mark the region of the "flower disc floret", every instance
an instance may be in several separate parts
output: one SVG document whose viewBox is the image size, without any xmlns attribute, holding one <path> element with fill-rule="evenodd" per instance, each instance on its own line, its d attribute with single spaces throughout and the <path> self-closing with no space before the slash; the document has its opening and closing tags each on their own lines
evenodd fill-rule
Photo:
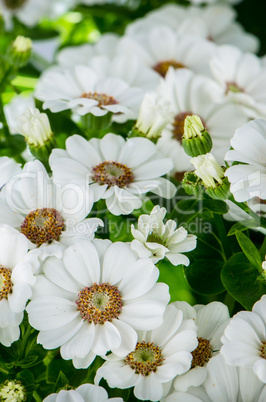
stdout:
<svg viewBox="0 0 266 402">
<path fill-rule="evenodd" d="M 266 359 L 266 341 L 262 342 L 261 343 L 261 347 L 259 351 L 260 351 L 260 357 L 263 357 L 261 358 Z"/>
<path fill-rule="evenodd" d="M 8 299 L 8 295 L 12 292 L 12 285 L 11 276 L 12 272 L 11 269 L 3 267 L 3 265 L 0 265 L 0 301 L 4 299 Z"/>
<path fill-rule="evenodd" d="M 10 401 L 21 402 L 26 401 L 26 395 L 25 388 L 20 381 L 12 380 L 14 381 L 10 381 L 6 380 L 1 386 L 0 384 L 0 400 L 3 401 Z"/>
<path fill-rule="evenodd" d="M 111 96 L 104 93 L 90 92 L 86 93 L 83 93 L 81 96 L 82 98 L 91 99 L 98 101 L 98 107 L 100 107 L 110 105 L 114 105 L 119 103 L 115 98 Z"/>
<path fill-rule="evenodd" d="M 117 319 L 122 310 L 122 298 L 118 288 L 107 283 L 98 284 L 94 283 L 92 287 L 86 287 L 79 292 L 78 297 L 76 301 L 77 307 L 84 321 L 87 321 L 90 325 L 93 321 L 94 324 L 103 324 L 107 321 L 112 321 L 113 319 Z"/>
<path fill-rule="evenodd" d="M 31 241 L 35 244 L 39 246 L 44 243 L 49 242 L 53 240 L 58 240 L 64 228 L 64 220 L 61 214 L 56 210 L 52 208 L 43 208 L 41 209 L 37 209 L 29 213 L 26 217 L 24 221 L 21 226 L 21 232 Z"/>
<path fill-rule="evenodd" d="M 175 69 L 183 68 L 187 67 L 183 64 L 174 60 L 166 60 L 158 62 L 156 65 L 154 65 L 153 69 L 164 78 L 170 67 L 172 67 Z"/>
<path fill-rule="evenodd" d="M 144 376 L 148 376 L 152 372 L 156 372 L 157 368 L 162 365 L 163 361 L 162 351 L 160 350 L 158 346 L 153 346 L 153 342 L 149 342 L 141 341 L 143 342 L 138 342 L 134 351 L 128 354 L 125 359 L 125 363 L 131 367 L 131 369 L 135 370 L 136 374 L 140 374 Z"/>
<path fill-rule="evenodd" d="M 193 359 L 192 361 L 191 368 L 197 367 L 198 366 L 203 367 L 209 361 L 212 356 L 212 352 L 213 350 L 212 345 L 211 345 L 209 340 L 199 337 L 198 340 L 198 345 L 196 349 L 192 352 Z"/>
<path fill-rule="evenodd" d="M 107 184 L 109 187 L 117 185 L 120 189 L 134 182 L 134 175 L 131 169 L 125 165 L 118 162 L 109 161 L 105 161 L 92 168 L 93 175 L 92 180 L 100 184 Z"/>
</svg>

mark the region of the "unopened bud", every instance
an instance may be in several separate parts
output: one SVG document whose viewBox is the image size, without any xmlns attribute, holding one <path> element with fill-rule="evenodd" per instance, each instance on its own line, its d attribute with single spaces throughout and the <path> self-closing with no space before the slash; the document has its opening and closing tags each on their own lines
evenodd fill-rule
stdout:
<svg viewBox="0 0 266 402">
<path fill-rule="evenodd" d="M 27 64 L 30 58 L 32 49 L 32 42 L 30 38 L 24 37 L 19 35 L 11 45 L 8 54 L 10 63 L 14 65 L 16 67 L 22 67 Z"/>
<path fill-rule="evenodd" d="M 189 156 L 196 157 L 210 152 L 212 148 L 212 140 L 209 134 L 203 124 L 199 116 L 195 115 L 189 116 L 186 117 L 184 124 L 184 133 L 182 141 L 182 145 L 185 151 Z"/>
</svg>

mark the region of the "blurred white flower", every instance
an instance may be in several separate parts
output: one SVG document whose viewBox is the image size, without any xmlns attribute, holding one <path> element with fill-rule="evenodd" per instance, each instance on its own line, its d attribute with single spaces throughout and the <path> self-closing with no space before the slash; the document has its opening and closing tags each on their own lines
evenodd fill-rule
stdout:
<svg viewBox="0 0 266 402">
<path fill-rule="evenodd" d="M 18 133 L 24 136 L 28 144 L 37 147 L 41 147 L 45 145 L 45 142 L 49 141 L 53 135 L 48 117 L 45 113 L 41 113 L 37 108 L 28 108 L 20 117 L 17 125 Z"/>
</svg>

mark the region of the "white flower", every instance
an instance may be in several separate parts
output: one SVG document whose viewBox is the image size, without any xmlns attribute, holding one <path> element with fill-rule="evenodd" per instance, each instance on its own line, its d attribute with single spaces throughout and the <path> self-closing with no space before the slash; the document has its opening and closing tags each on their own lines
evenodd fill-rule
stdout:
<svg viewBox="0 0 266 402">
<path fill-rule="evenodd" d="M 231 141 L 231 146 L 234 148 L 226 153 L 225 158 L 228 161 L 240 162 L 241 163 L 228 168 L 225 173 L 228 179 L 231 184 L 230 189 L 236 200 L 240 202 L 246 201 L 254 197 L 258 197 L 264 201 L 266 198 L 266 165 L 265 161 L 266 143 L 266 120 L 261 119 L 257 119 L 248 123 L 237 129 Z"/>
<path fill-rule="evenodd" d="M 52 243 L 68 241 L 68 238 L 87 236 L 92 239 L 98 226 L 103 224 L 99 218 L 89 218 L 85 219 L 91 209 L 93 202 L 93 197 L 91 192 L 83 186 L 71 184 L 61 185 L 55 185 L 52 180 L 48 175 L 43 165 L 38 160 L 26 163 L 21 173 L 14 175 L 4 187 L 0 202 L 0 223 L 9 224 L 23 233 L 36 246 L 47 246 Z"/>
<path fill-rule="evenodd" d="M 154 263 L 156 263 L 165 257 L 174 265 L 184 264 L 185 266 L 189 265 L 189 259 L 181 253 L 193 250 L 196 246 L 196 236 L 190 234 L 182 227 L 176 229 L 177 225 L 174 220 L 168 220 L 165 225 L 163 222 L 166 212 L 166 208 L 161 208 L 157 205 L 153 209 L 149 215 L 141 215 L 138 220 L 138 225 L 136 230 L 132 224 L 131 231 L 134 239 L 131 243 L 131 247 L 141 258 L 150 257 Z"/>
<path fill-rule="evenodd" d="M 257 52 L 259 45 L 259 41 L 257 37 L 244 31 L 241 25 L 235 21 L 237 14 L 233 8 L 225 4 L 214 4 L 207 7 L 184 6 L 172 4 L 166 4 L 161 7 L 146 14 L 144 18 L 138 19 L 127 25 L 126 31 L 126 35 L 134 37 L 141 32 L 143 33 L 152 27 L 157 27 L 164 25 L 171 28 L 172 30 L 182 34 L 199 36 L 212 41 L 218 44 L 231 44 L 236 46 L 245 51 Z"/>
<path fill-rule="evenodd" d="M 114 77 L 109 77 L 103 78 L 96 72 L 88 66 L 83 65 L 79 65 L 71 68 L 53 67 L 45 71 L 40 78 L 36 88 L 35 96 L 44 102 L 44 109 L 48 108 L 54 113 L 69 109 L 82 116 L 91 113 L 96 116 L 101 116 L 106 115 L 110 111 L 114 121 L 121 122 L 136 118 L 138 113 L 138 109 L 144 94 L 140 88 L 131 87 L 124 81 Z"/>
<path fill-rule="evenodd" d="M 74 390 L 61 390 L 58 394 L 54 393 L 45 398 L 42 402 L 62 402 L 68 400 L 75 402 L 104 402 L 108 401 L 117 402 L 123 402 L 123 398 L 109 398 L 106 390 L 102 387 L 96 385 L 90 384 L 83 384 Z"/>
<path fill-rule="evenodd" d="M 192 357 L 190 352 L 197 346 L 195 327 L 193 320 L 183 320 L 183 313 L 172 304 L 166 308 L 163 324 L 157 329 L 153 331 L 139 332 L 138 342 L 135 348 L 127 355 L 120 357 L 113 355 L 106 356 L 107 361 L 98 370 L 96 376 L 97 381 L 104 377 L 110 387 L 127 388 L 134 387 L 134 394 L 138 399 L 156 401 L 160 400 L 164 394 L 168 392 L 174 377 L 182 374 L 190 368 Z"/>
<path fill-rule="evenodd" d="M 158 88 L 157 93 L 163 98 L 171 103 L 171 108 L 175 114 L 172 124 L 168 125 L 163 131 L 157 143 L 158 149 L 165 155 L 170 156 L 173 160 L 175 165 L 174 172 L 183 172 L 191 169 L 190 158 L 183 149 L 181 143 L 184 132 L 184 124 L 185 118 L 189 115 L 198 115 L 201 119 L 204 126 L 211 136 L 213 143 L 212 152 L 217 159 L 219 163 L 223 164 L 225 152 L 229 149 L 230 145 L 229 141 L 234 133 L 235 129 L 246 122 L 247 118 L 237 105 L 221 102 L 224 99 L 219 85 L 213 80 L 207 77 L 194 73 L 187 69 L 182 69 L 176 70 L 170 69 Z"/>
<path fill-rule="evenodd" d="M 0 192 L 1 190 L 1 189 L 7 182 L 11 177 L 15 175 L 21 171 L 21 169 L 20 165 L 13 160 L 13 159 L 6 156 L 2 156 L 4 157 L 0 157 Z"/>
<path fill-rule="evenodd" d="M 32 43 L 31 39 L 20 35 L 18 35 L 12 44 L 12 46 L 15 52 L 22 53 L 31 51 L 32 47 Z"/>
<path fill-rule="evenodd" d="M 209 66 L 209 59 L 214 55 L 215 45 L 209 41 L 194 35 L 185 35 L 175 32 L 169 27 L 162 25 L 155 25 L 135 33 L 129 37 L 123 37 L 118 47 L 118 52 L 122 52 L 122 54 L 132 54 L 137 55 L 142 64 L 157 72 L 161 76 L 164 78 L 170 66 L 176 69 L 184 68 L 188 68 L 198 73 L 206 74 L 210 75 Z"/>
<path fill-rule="evenodd" d="M 190 387 L 187 392 L 174 392 L 165 398 L 160 401 L 162 402 L 215 402 L 220 401 L 225 402 L 264 402 L 266 397 L 266 387 L 254 374 L 251 369 L 238 368 L 226 365 L 223 355 L 219 354 L 212 358 L 207 367 L 207 377 L 205 383 L 199 387 Z"/>
<path fill-rule="evenodd" d="M 45 113 L 41 113 L 37 108 L 28 108 L 23 115 L 20 116 L 18 124 L 18 133 L 22 134 L 25 138 L 28 144 L 36 147 L 40 146 L 41 147 L 45 145 L 45 142 L 49 141 L 53 135 L 50 125 L 48 117 Z"/>
<path fill-rule="evenodd" d="M 34 99 L 31 95 L 26 97 L 22 95 L 16 95 L 18 96 L 14 96 L 10 102 L 4 106 L 4 111 L 9 128 L 10 133 L 13 134 L 17 134 L 18 132 L 18 128 L 17 124 L 20 117 L 23 113 L 25 113 L 28 108 L 35 108 L 35 104 Z"/>
<path fill-rule="evenodd" d="M 112 244 L 109 240 L 98 240 L 93 243 L 84 239 L 65 250 L 62 259 L 55 257 L 49 257 L 44 261 L 43 268 L 44 275 L 38 276 L 34 292 L 33 299 L 27 307 L 30 325 L 39 330 L 38 341 L 47 349 L 53 349 L 61 346 L 61 354 L 64 359 L 73 359 L 73 363 L 76 368 L 84 368 L 89 366 L 97 355 L 104 355 L 110 350 L 121 356 L 126 354 L 135 347 L 137 340 L 136 330 L 145 330 L 157 328 L 162 322 L 164 310 L 169 300 L 168 286 L 162 283 L 156 283 L 160 272 L 149 259 L 138 259 L 128 245 L 119 242 Z"/>
<path fill-rule="evenodd" d="M 179 309 L 183 311 L 184 319 L 193 319 L 198 328 L 197 332 L 198 340 L 198 347 L 192 352 L 193 358 L 191 368 L 189 371 L 181 376 L 177 376 L 174 382 L 174 387 L 176 390 L 186 392 L 190 386 L 196 387 L 204 383 L 207 375 L 207 370 L 209 364 L 219 351 L 222 344 L 220 339 L 223 333 L 225 327 L 228 323 L 230 317 L 227 306 L 219 302 L 212 302 L 205 306 L 201 305 L 196 305 L 192 308 L 187 302 L 174 302 L 173 304 Z"/>
<path fill-rule="evenodd" d="M 266 110 L 266 95 L 262 90 L 266 85 L 266 70 L 259 57 L 250 53 L 245 53 L 236 47 L 227 45 L 217 48 L 216 52 L 210 60 L 210 65 L 212 73 L 226 95 L 234 102 L 240 105 L 249 118 L 261 117 L 265 116 Z"/>
<path fill-rule="evenodd" d="M 238 313 L 233 317 L 225 330 L 222 338 L 221 338 L 223 345 L 221 349 L 221 352 L 225 359 L 227 364 L 247 368 L 252 368 L 257 377 L 264 383 L 266 383 L 266 318 L 265 314 L 266 310 L 266 294 L 259 301 L 254 304 L 252 312 L 246 311 L 242 311 Z"/>
<path fill-rule="evenodd" d="M 222 184 L 222 179 L 224 176 L 224 171 L 220 165 L 219 165 L 214 157 L 210 152 L 206 154 L 197 156 L 191 159 L 190 161 L 195 168 L 195 174 L 200 177 L 203 182 L 205 186 L 215 188 L 217 183 Z"/>
<path fill-rule="evenodd" d="M 144 98 L 141 104 L 138 118 L 135 127 L 143 134 L 150 139 L 159 137 L 162 131 L 167 124 L 170 123 L 173 117 L 173 114 L 170 108 L 170 103 L 161 98 L 155 93 L 147 93 Z"/>
<path fill-rule="evenodd" d="M 37 266 L 37 262 L 35 256 L 28 252 L 30 243 L 23 235 L 14 229 L 5 225 L 0 225 L 0 343 L 5 346 L 9 346 L 20 337 L 20 333 L 19 326 L 23 318 L 23 314 L 27 300 L 32 296 L 32 287 L 35 283 L 36 279 L 34 273 Z"/>
<path fill-rule="evenodd" d="M 21 382 L 22 381 L 12 380 L 6 380 L 4 383 L 0 384 L 0 397 L 2 402 L 22 402 L 26 401 L 27 397 L 27 393 L 25 388 Z"/>
<path fill-rule="evenodd" d="M 140 208 L 142 204 L 142 195 L 150 191 L 165 198 L 172 198 L 176 190 L 174 185 L 169 181 L 161 177 L 172 169 L 173 163 L 170 158 L 164 158 L 157 150 L 156 146 L 149 139 L 136 137 L 125 141 L 121 136 L 110 133 L 99 139 L 93 138 L 87 142 L 83 137 L 76 135 L 69 137 L 66 141 L 66 151 L 53 149 L 50 159 L 50 163 L 53 173 L 55 182 L 66 184 L 70 182 L 78 183 L 82 183 L 93 191 L 95 201 L 105 198 L 107 207 L 112 214 L 117 215 L 130 213 L 135 209 Z"/>
</svg>

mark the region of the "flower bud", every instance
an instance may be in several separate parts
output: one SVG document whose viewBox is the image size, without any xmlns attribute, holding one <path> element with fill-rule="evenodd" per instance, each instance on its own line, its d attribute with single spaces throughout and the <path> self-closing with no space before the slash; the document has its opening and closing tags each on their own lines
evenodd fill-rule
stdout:
<svg viewBox="0 0 266 402">
<path fill-rule="evenodd" d="M 27 397 L 26 391 L 25 388 L 21 382 L 16 380 L 7 380 L 2 384 L 0 386 L 0 400 L 3 401 L 14 401 L 21 402 L 26 401 Z"/>
<path fill-rule="evenodd" d="M 164 100 L 157 95 L 151 93 L 147 93 L 144 98 L 140 107 L 139 115 L 136 123 L 133 129 L 133 133 L 135 133 L 135 135 L 144 136 L 150 139 L 158 139 L 160 136 L 162 131 L 166 125 L 172 121 L 174 114 L 170 109 L 170 103 Z"/>
<path fill-rule="evenodd" d="M 204 191 L 204 187 L 202 184 L 202 182 L 198 176 L 193 172 L 186 172 L 182 181 L 182 186 L 186 192 L 187 194 L 197 196 L 197 197 L 201 196 Z"/>
<path fill-rule="evenodd" d="M 212 148 L 212 140 L 209 134 L 206 129 L 205 129 L 199 116 L 195 115 L 187 116 L 184 123 L 184 133 L 182 141 L 182 145 L 185 151 L 189 156 L 196 157 L 200 155 L 205 154 L 210 152 Z"/>
<path fill-rule="evenodd" d="M 205 188 L 206 193 L 212 198 L 222 200 L 227 199 L 230 193 L 230 185 L 228 179 L 224 175 L 224 169 L 217 162 L 212 154 L 208 153 L 208 154 L 198 156 L 191 159 L 191 162 L 194 166 L 196 168 L 194 172 L 201 179 L 203 184 Z"/>
<path fill-rule="evenodd" d="M 16 67 L 20 68 L 27 64 L 30 58 L 32 49 L 32 42 L 30 38 L 24 37 L 19 35 L 11 45 L 8 54 L 10 63 Z"/>
</svg>

